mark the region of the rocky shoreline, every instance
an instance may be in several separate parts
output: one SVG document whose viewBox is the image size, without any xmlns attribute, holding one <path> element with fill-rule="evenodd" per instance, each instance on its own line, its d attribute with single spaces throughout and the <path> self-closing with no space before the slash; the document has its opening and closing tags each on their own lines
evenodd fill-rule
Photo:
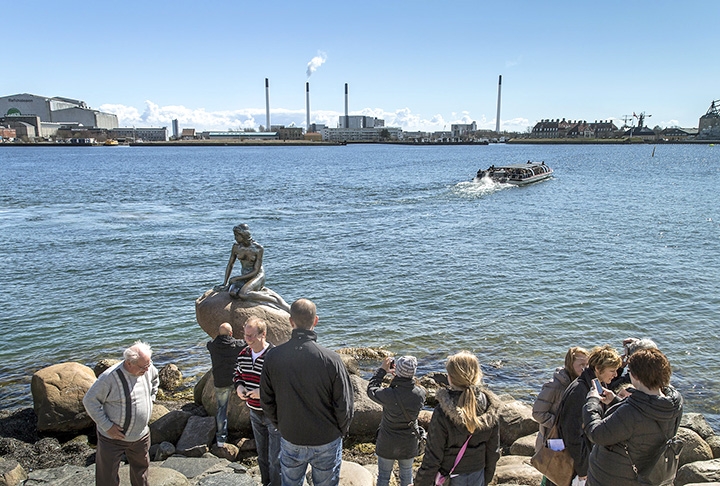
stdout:
<svg viewBox="0 0 720 486">
<path fill-rule="evenodd" d="M 168 365 L 161 370 L 161 390 L 153 412 L 150 484 L 160 486 L 261 485 L 255 451 L 244 405 L 239 401 L 229 406 L 230 438 L 224 449 L 213 444 L 215 430 L 212 374 L 208 373 L 196 383 L 183 383 L 182 376 L 175 365 Z M 92 426 L 75 430 L 41 430 L 39 416 L 44 414 L 34 390 L 35 410 L 29 408 L 0 411 L 0 486 L 58 485 L 79 486 L 94 484 L 95 431 Z M 344 442 L 341 482 L 343 486 L 373 486 L 378 475 L 373 440 L 382 412 L 381 408 L 366 397 L 367 381 L 360 377 L 356 357 L 376 359 L 375 350 L 347 350 L 341 354 L 351 375 L 356 401 L 355 416 L 349 435 Z M 502 456 L 492 484 L 539 486 L 543 476 L 528 463 L 533 452 L 538 426 L 531 418 L 531 404 L 521 402 L 508 395 L 500 395 L 504 403 L 501 415 L 501 434 Z M 700 414 L 684 414 L 679 435 L 685 440 L 675 486 L 720 482 L 720 438 Z M 435 391 L 448 384 L 444 373 L 431 373 L 418 379 L 419 384 L 428 390 L 427 408 L 434 406 Z M 427 427 L 433 411 L 428 409 L 421 412 L 419 421 Z M 121 485 L 130 484 L 126 465 L 121 468 Z M 93 373 L 98 373 L 112 361 L 100 363 Z M 417 459 L 414 467 L 419 467 L 421 458 Z"/>
</svg>

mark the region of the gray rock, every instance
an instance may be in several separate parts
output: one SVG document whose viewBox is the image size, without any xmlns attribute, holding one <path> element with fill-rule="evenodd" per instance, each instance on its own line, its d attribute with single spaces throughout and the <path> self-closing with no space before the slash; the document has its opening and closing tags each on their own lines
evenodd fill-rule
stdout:
<svg viewBox="0 0 720 486">
<path fill-rule="evenodd" d="M 190 457 L 199 457 L 209 451 L 209 446 L 213 441 L 216 431 L 216 424 L 215 417 L 206 417 L 190 416 L 181 436 L 176 445 L 177 453 Z"/>
<path fill-rule="evenodd" d="M 158 444 L 162 442 L 168 442 L 175 444 L 178 442 L 187 423 L 192 414 L 188 412 L 180 410 L 176 410 L 167 413 L 154 422 L 150 424 L 151 444 Z"/>
<path fill-rule="evenodd" d="M 93 425 L 92 419 L 87 415 L 82 400 L 90 386 L 97 380 L 93 372 L 89 367 L 75 362 L 67 362 L 49 366 L 34 373 L 31 380 L 31 390 L 33 398 L 35 412 L 38 418 L 37 426 L 38 432 L 71 432 L 83 430 Z"/>
<path fill-rule="evenodd" d="M 713 460 L 693 462 L 680 467 L 677 473 L 675 481 L 675 486 L 685 486 L 694 483 L 701 483 L 706 484 L 712 482 L 720 482 L 720 459 L 713 459 Z"/>
<path fill-rule="evenodd" d="M 96 377 L 99 377 L 102 373 L 121 361 L 117 359 L 101 359 L 96 365 L 93 369 L 93 371 Z"/>
<path fill-rule="evenodd" d="M 713 453 L 713 458 L 720 458 L 720 436 L 712 435 L 705 439 L 707 444 L 709 445 Z"/>
<path fill-rule="evenodd" d="M 172 391 L 178 388 L 182 383 L 182 373 L 175 364 L 170 363 L 164 366 L 159 372 L 159 385 L 163 390 Z"/>
<path fill-rule="evenodd" d="M 245 474 L 237 474 L 233 472 L 224 472 L 210 475 L 201 479 L 197 482 L 197 486 L 256 486 L 259 484 L 252 476 Z"/>
<path fill-rule="evenodd" d="M 710 436 L 714 435 L 714 431 L 703 415 L 699 413 L 684 413 L 681 420 L 680 426 L 694 430 L 701 438 L 705 440 Z"/>
<path fill-rule="evenodd" d="M 347 461 L 342 461 L 340 472 L 339 486 L 374 486 L 374 479 L 372 473 L 362 466 L 356 463 Z"/>
<path fill-rule="evenodd" d="M 539 428 L 538 423 L 532 419 L 532 407 L 520 401 L 514 400 L 509 402 L 504 403 L 500 411 L 500 441 L 503 446 L 510 446 L 519 438 L 538 432 Z"/>
<path fill-rule="evenodd" d="M 678 430 L 678 437 L 684 441 L 684 445 L 679 458 L 679 465 L 682 466 L 689 463 L 700 461 L 706 461 L 713 458 L 712 448 L 694 431 L 688 428 L 680 427 Z"/>
<path fill-rule="evenodd" d="M 382 416 L 382 406 L 372 401 L 367 395 L 367 391 L 368 381 L 363 379 L 357 375 L 350 375 L 350 380 L 353 386 L 354 402 L 354 410 L 353 419 L 350 426 L 349 434 L 355 439 L 360 440 L 373 440 Z"/>
<path fill-rule="evenodd" d="M 25 470 L 17 461 L 0 457 L 0 486 L 17 486 L 22 481 L 28 478 L 27 472 Z"/>
<path fill-rule="evenodd" d="M 212 456 L 208 457 L 186 457 L 175 455 L 164 461 L 161 465 L 163 467 L 173 469 L 189 479 L 192 479 L 203 474 L 209 470 L 216 470 L 220 467 L 225 467 L 230 463 L 226 460 Z"/>
<path fill-rule="evenodd" d="M 537 433 L 517 439 L 511 446 L 510 449 L 510 454 L 518 456 L 532 456 L 535 452 L 535 445 L 537 438 L 538 433 Z"/>
<path fill-rule="evenodd" d="M 30 472 L 27 479 L 24 484 L 26 486 L 37 486 L 41 485 L 45 486 L 49 485 L 58 486 L 95 486 L 95 466 L 93 465 L 86 467 L 67 465 L 58 468 L 40 469 Z"/>
<path fill-rule="evenodd" d="M 152 461 L 161 462 L 165 460 L 175 454 L 176 450 L 173 444 L 165 441 L 159 444 L 155 444 L 150 447 L 149 454 Z"/>
<path fill-rule="evenodd" d="M 498 462 L 493 481 L 497 484 L 516 484 L 528 486 L 540 486 L 542 479 L 542 474 L 529 464 L 530 458 L 525 456 L 517 456 L 511 455 L 501 457 Z"/>
<path fill-rule="evenodd" d="M 191 486 L 191 484 L 184 475 L 172 469 L 151 464 L 148 473 L 148 484 L 154 486 Z M 131 486 L 129 474 L 129 465 L 122 465 L 119 470 L 120 486 Z"/>
</svg>

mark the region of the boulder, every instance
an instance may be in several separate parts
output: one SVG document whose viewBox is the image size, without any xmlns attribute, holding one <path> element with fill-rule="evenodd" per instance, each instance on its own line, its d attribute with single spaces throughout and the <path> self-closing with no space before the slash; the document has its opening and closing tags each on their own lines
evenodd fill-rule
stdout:
<svg viewBox="0 0 720 486">
<path fill-rule="evenodd" d="M 158 466 L 152 464 L 148 471 L 148 484 L 154 486 L 190 486 L 191 484 L 184 475 L 172 469 Z M 119 470 L 120 486 L 131 486 L 129 474 L 129 465 L 122 465 Z"/>
<path fill-rule="evenodd" d="M 25 470 L 17 461 L 0 457 L 0 486 L 16 486 L 29 477 Z"/>
<path fill-rule="evenodd" d="M 93 370 L 96 377 L 99 377 L 102 373 L 121 361 L 117 359 L 101 359 L 96 365 Z"/>
<path fill-rule="evenodd" d="M 686 486 L 695 483 L 703 483 L 720 482 L 720 458 L 706 461 L 699 461 L 683 465 L 678 469 L 675 480 L 674 486 Z"/>
<path fill-rule="evenodd" d="M 192 414 L 188 412 L 180 410 L 176 410 L 167 413 L 157 420 L 150 424 L 151 444 L 159 444 L 163 442 L 168 442 L 175 445 L 178 442 L 189 419 Z"/>
<path fill-rule="evenodd" d="M 530 465 L 530 457 L 509 455 L 509 456 L 502 456 L 497 463 L 495 474 L 493 480 L 493 484 L 515 484 L 529 486 L 541 486 L 543 474 Z"/>
<path fill-rule="evenodd" d="M 204 389 L 208 379 L 212 376 L 212 370 L 210 369 L 205 373 L 195 385 L 193 389 L 193 397 L 194 403 L 198 405 L 202 405 L 202 397 Z"/>
<path fill-rule="evenodd" d="M 252 436 L 252 431 L 250 423 L 250 419 L 249 410 L 244 401 L 240 400 L 236 393 L 232 393 L 229 398 L 227 414 L 229 431 L 236 432 L 243 436 Z M 208 377 L 204 382 L 204 386 L 201 395 L 201 403 L 208 415 L 214 419 L 217 412 L 217 403 L 215 395 L 214 380 L 212 373 L 208 373 Z"/>
<path fill-rule="evenodd" d="M 65 465 L 60 467 L 43 469 L 37 469 L 30 472 L 23 486 L 45 486 L 49 485 L 58 486 L 82 486 L 95 484 L 95 465 L 84 467 L 69 465 Z M 129 481 L 125 484 L 129 485 Z"/>
<path fill-rule="evenodd" d="M 216 444 L 213 444 L 210 450 L 210 453 L 217 457 L 225 459 L 232 462 L 236 461 L 239 451 L 238 447 L 230 443 L 226 443 L 221 447 Z"/>
<path fill-rule="evenodd" d="M 531 435 L 525 436 L 518 439 L 510 446 L 510 454 L 517 456 L 527 456 L 531 457 L 535 452 L 535 444 L 537 440 L 538 433 L 536 433 Z"/>
<path fill-rule="evenodd" d="M 208 471 L 217 471 L 230 464 L 227 460 L 215 457 L 209 454 L 207 456 L 199 457 L 184 457 L 176 455 L 169 458 L 160 465 L 164 468 L 169 468 L 178 472 L 188 479 L 192 479 L 202 475 Z M 155 484 L 150 482 L 153 486 Z"/>
<path fill-rule="evenodd" d="M 688 428 L 696 432 L 701 438 L 705 440 L 709 437 L 714 435 L 714 431 L 703 415 L 699 413 L 684 413 L 681 419 L 680 426 L 683 427 Z"/>
<path fill-rule="evenodd" d="M 374 486 L 375 482 L 372 473 L 362 466 L 356 463 L 347 461 L 342 461 L 340 472 L 339 486 Z"/>
<path fill-rule="evenodd" d="M 540 426 L 532 419 L 532 410 L 531 406 L 516 400 L 512 400 L 504 403 L 500 411 L 500 441 L 503 446 L 510 446 L 519 438 L 538 432 Z"/>
<path fill-rule="evenodd" d="M 720 458 L 720 436 L 716 435 L 712 435 L 705 439 L 707 444 L 709 445 L 713 453 L 713 458 Z"/>
<path fill-rule="evenodd" d="M 232 298 L 228 292 L 209 290 L 196 300 L 196 318 L 200 327 L 213 339 L 217 335 L 218 327 L 224 322 L 230 323 L 233 329 L 233 335 L 237 338 L 243 338 L 243 325 L 249 317 L 254 316 L 262 318 L 268 325 L 267 340 L 275 345 L 282 344 L 290 339 L 292 329 L 289 322 L 289 314 L 285 311 L 272 306 L 244 300 Z"/>
<path fill-rule="evenodd" d="M 419 425 L 423 427 L 426 431 L 429 430 L 429 426 L 432 416 L 433 412 L 429 410 L 421 410 L 419 413 L 418 417 L 418 421 Z"/>
<path fill-rule="evenodd" d="M 373 440 L 380 423 L 382 416 L 382 406 L 372 401 L 367 395 L 367 387 L 369 382 L 356 375 L 350 375 L 350 380 L 353 386 L 354 402 L 354 410 L 353 419 L 350 425 L 349 435 L 355 440 Z"/>
<path fill-rule="evenodd" d="M 159 372 L 159 387 L 164 390 L 171 392 L 178 388 L 182 385 L 182 373 L 175 364 L 170 363 L 164 366 Z"/>
<path fill-rule="evenodd" d="M 161 462 L 165 460 L 175 454 L 176 450 L 173 444 L 167 441 L 152 445 L 149 450 L 149 455 L 152 461 Z"/>
<path fill-rule="evenodd" d="M 92 426 L 93 422 L 86 412 L 82 402 L 84 396 L 90 387 L 96 380 L 93 370 L 88 367 L 76 362 L 67 362 L 50 366 L 42 369 L 33 374 L 31 382 L 31 388 L 34 404 L 34 409 L 38 419 L 37 427 L 39 432 L 69 432 L 82 430 Z"/>
<path fill-rule="evenodd" d="M 169 413 L 169 410 L 164 406 L 162 404 L 154 403 L 151 412 L 151 416 L 149 420 L 149 425 L 155 422 L 165 415 Z"/>
<path fill-rule="evenodd" d="M 257 481 L 251 476 L 247 474 L 239 474 L 231 472 L 222 472 L 205 476 L 197 482 L 197 486 L 258 486 L 259 481 Z"/>
<path fill-rule="evenodd" d="M 216 431 L 216 424 L 215 417 L 207 417 L 191 416 L 188 421 L 176 446 L 176 453 L 189 457 L 200 457 L 209 451 L 209 445 L 213 442 Z"/>
<path fill-rule="evenodd" d="M 679 458 L 679 466 L 698 461 L 706 461 L 713 458 L 712 449 L 695 431 L 681 426 L 678 430 L 678 437 L 684 441 L 684 445 Z"/>
</svg>

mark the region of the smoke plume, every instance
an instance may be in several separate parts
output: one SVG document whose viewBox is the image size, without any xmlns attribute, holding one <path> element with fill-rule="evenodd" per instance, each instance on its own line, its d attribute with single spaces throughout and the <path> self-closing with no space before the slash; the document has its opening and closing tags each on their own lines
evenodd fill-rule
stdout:
<svg viewBox="0 0 720 486">
<path fill-rule="evenodd" d="M 307 77 L 309 78 L 313 72 L 314 72 L 326 61 L 327 57 L 324 52 L 319 52 L 317 56 L 313 57 L 307 66 Z"/>
</svg>

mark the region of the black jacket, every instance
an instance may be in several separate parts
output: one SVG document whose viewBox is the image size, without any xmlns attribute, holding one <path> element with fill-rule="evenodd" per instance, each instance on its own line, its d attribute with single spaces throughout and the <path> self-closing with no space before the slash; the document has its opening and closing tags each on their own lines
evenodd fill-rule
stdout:
<svg viewBox="0 0 720 486">
<path fill-rule="evenodd" d="M 287 342 L 268 351 L 261 374 L 260 393 L 262 410 L 279 430 L 282 437 L 293 444 L 303 446 L 315 446 L 327 444 L 343 436 L 348 432 L 353 413 L 353 389 L 346 368 L 338 354 L 317 344 L 317 334 L 312 330 L 293 329 L 291 339 Z"/>
<path fill-rule="evenodd" d="M 611 407 L 603 414 L 599 399 L 589 399 L 583 409 L 583 419 L 585 426 L 585 433 L 594 444 L 589 462 L 588 485 L 600 486 L 604 485 L 623 486 L 638 485 L 630 457 L 639 470 L 643 469 L 667 440 L 677 433 L 683 410 L 683 398 L 673 387 L 663 389 L 664 396 L 652 396 L 636 390 L 626 399 Z M 627 446 L 629 453 L 625 451 L 623 444 Z"/>
<path fill-rule="evenodd" d="M 211 357 L 214 386 L 219 388 L 228 387 L 233 385 L 233 376 L 237 358 L 239 353 L 246 345 L 245 341 L 236 339 L 227 335 L 218 335 L 213 340 L 208 342 L 207 345 Z"/>
<path fill-rule="evenodd" d="M 462 421 L 460 410 L 457 405 L 461 392 L 456 390 L 440 389 L 437 394 L 438 405 L 435 407 L 429 427 L 427 443 L 423 460 L 415 479 L 414 486 L 432 486 L 437 472 L 448 474 L 452 467 L 460 450 L 470 434 Z M 484 469 L 485 484 L 490 484 L 500 455 L 499 446 L 499 412 L 502 404 L 497 396 L 484 387 L 473 387 L 477 404 L 476 409 L 481 425 L 472 435 L 464 455 L 452 474 L 467 474 Z"/>
<path fill-rule="evenodd" d="M 387 388 L 381 388 L 383 379 L 387 372 L 383 368 L 379 368 L 369 382 L 367 393 L 372 400 L 384 407 L 376 442 L 376 454 L 382 458 L 391 459 L 409 459 L 418 456 L 418 439 L 414 430 L 417 426 L 417 417 L 425 402 L 425 390 L 415 385 L 412 378 L 400 377 L 395 376 Z M 409 424 L 408 416 L 413 423 Z"/>
</svg>

